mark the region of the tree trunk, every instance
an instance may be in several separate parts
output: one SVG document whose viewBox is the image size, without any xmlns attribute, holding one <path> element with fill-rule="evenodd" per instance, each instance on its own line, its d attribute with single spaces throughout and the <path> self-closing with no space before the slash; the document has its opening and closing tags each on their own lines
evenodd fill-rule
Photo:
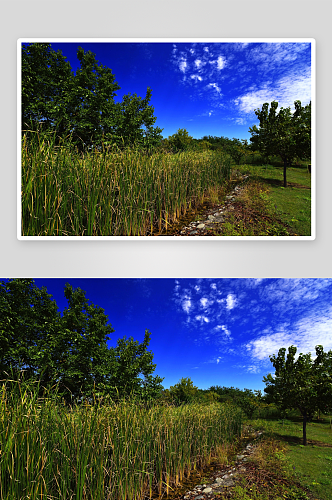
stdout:
<svg viewBox="0 0 332 500">
<path fill-rule="evenodd" d="M 286 173 L 287 165 L 287 161 L 288 160 L 284 159 L 284 168 L 283 170 L 284 184 L 285 189 L 287 186 Z"/>
<path fill-rule="evenodd" d="M 303 445 L 306 446 L 307 444 L 306 431 L 307 417 L 307 413 L 308 412 L 304 411 L 303 416 Z"/>
</svg>

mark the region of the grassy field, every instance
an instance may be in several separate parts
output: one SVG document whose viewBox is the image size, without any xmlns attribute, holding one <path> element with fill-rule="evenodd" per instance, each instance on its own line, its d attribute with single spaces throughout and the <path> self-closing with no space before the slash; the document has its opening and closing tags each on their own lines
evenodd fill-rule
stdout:
<svg viewBox="0 0 332 500">
<path fill-rule="evenodd" d="M 256 428 L 264 429 L 265 433 L 261 448 L 254 459 L 254 463 L 267 471 L 277 473 L 280 480 L 279 484 L 283 484 L 288 490 L 288 499 L 301 500 L 301 486 L 303 498 L 322 500 L 331 500 L 332 482 L 332 439 L 331 416 L 324 416 L 307 424 L 307 433 L 308 443 L 306 447 L 302 445 L 302 421 L 300 416 L 282 420 L 259 420 L 250 422 Z M 260 492 L 261 496 L 248 496 L 256 499 L 276 498 L 268 495 L 274 492 L 268 487 L 265 492 L 263 483 Z M 238 498 L 248 498 L 244 496 Z"/>
<path fill-rule="evenodd" d="M 150 155 L 138 150 L 108 150 L 80 153 L 68 143 L 55 145 L 53 136 L 35 134 L 28 139 L 24 135 L 22 141 L 22 223 L 21 232 L 23 236 L 142 236 L 151 235 L 162 230 L 193 206 L 201 204 L 207 193 L 221 185 L 230 177 L 230 159 L 227 155 L 217 152 L 199 152 L 189 151 L 173 155 L 165 152 L 158 152 Z"/>
<path fill-rule="evenodd" d="M 6 382 L 0 388 L 0 500 L 141 500 L 167 498 L 178 500 L 202 478 L 207 476 L 212 467 L 235 463 L 236 454 L 243 448 L 242 439 L 248 439 L 246 428 L 264 430 L 248 460 L 236 486 L 217 497 L 221 499 L 246 500 L 331 500 L 332 472 L 332 432 L 331 417 L 324 416 L 307 424 L 308 446 L 302 446 L 302 420 L 295 415 L 283 420 L 273 417 L 273 410 L 268 419 L 244 419 L 241 411 L 232 405 L 217 403 L 193 403 L 179 407 L 162 404 L 147 407 L 132 400 L 115 402 L 100 400 L 92 404 L 67 406 L 58 399 L 55 390 L 38 399 L 36 390 L 30 385 Z"/>
<path fill-rule="evenodd" d="M 283 182 L 283 167 L 279 164 L 262 166 L 242 165 L 232 166 L 233 172 L 239 171 L 243 174 L 249 174 L 249 179 L 246 183 L 242 192 L 234 204 L 234 210 L 228 214 L 224 224 L 212 234 L 217 236 L 311 236 L 311 177 L 305 166 L 289 167 L 287 171 L 287 180 L 288 186 L 284 189 Z"/>
<path fill-rule="evenodd" d="M 134 401 L 88 405 L 67 407 L 53 397 L 38 399 L 33 388 L 18 386 L 8 388 L 5 383 L 0 390 L 0 500 L 134 500 L 156 498 L 166 495 L 185 477 L 189 476 L 191 471 L 206 466 L 213 456 L 221 456 L 227 443 L 232 442 L 241 434 L 241 412 L 237 408 L 219 404 L 193 404 L 181 407 L 159 405 L 147 408 Z"/>
<path fill-rule="evenodd" d="M 231 188 L 230 176 L 232 171 L 251 175 L 242 193 L 237 199 L 233 212 L 228 214 L 224 224 L 209 233 L 213 236 L 309 236 L 311 232 L 311 179 L 305 165 L 287 168 L 288 188 L 283 188 L 283 166 L 279 163 L 263 166 L 233 165 L 229 156 L 221 152 L 205 151 L 189 151 L 171 155 L 163 150 L 150 155 L 138 150 L 109 150 L 80 153 L 68 143 L 55 145 L 54 137 L 35 133 L 28 140 L 24 135 L 22 141 L 22 223 L 21 232 L 23 236 L 149 236 L 163 234 L 172 235 L 177 227 L 193 210 L 197 213 L 208 203 L 221 204 L 227 193 L 227 187 Z"/>
</svg>

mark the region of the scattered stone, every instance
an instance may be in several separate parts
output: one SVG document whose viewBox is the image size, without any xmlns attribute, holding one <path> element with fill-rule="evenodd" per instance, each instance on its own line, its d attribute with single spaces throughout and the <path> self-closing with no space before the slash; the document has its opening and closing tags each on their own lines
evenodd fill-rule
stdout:
<svg viewBox="0 0 332 500">
<path fill-rule="evenodd" d="M 230 488 L 235 487 L 239 475 L 246 472 L 248 470 L 241 464 L 248 460 L 248 456 L 253 453 L 256 446 L 249 442 L 241 454 L 235 456 L 236 460 L 242 463 L 236 463 L 235 467 L 226 466 L 223 470 L 216 471 L 217 476 L 211 479 L 211 484 L 204 484 L 195 486 L 192 491 L 187 491 L 182 498 L 185 500 L 206 500 L 211 498 L 215 495 L 222 494 Z M 256 440 L 262 433 L 261 431 L 254 433 Z M 251 428 L 251 436 L 253 436 Z"/>
<path fill-rule="evenodd" d="M 224 218 L 220 215 L 234 210 L 235 206 L 231 204 L 236 201 L 236 197 L 242 192 L 243 188 L 243 184 L 245 180 L 250 176 L 248 175 L 238 175 L 237 177 L 240 184 L 235 186 L 232 192 L 225 197 L 225 201 L 223 205 L 216 208 L 214 212 L 205 215 L 206 220 L 200 221 L 192 221 L 188 226 L 181 229 L 178 234 L 180 235 L 189 236 L 193 235 L 198 236 L 207 234 L 207 230 L 211 229 L 215 230 L 218 224 L 223 224 Z M 194 228 L 198 230 L 196 233 L 189 232 Z"/>
<path fill-rule="evenodd" d="M 210 487 L 206 487 L 203 491 L 203 493 L 208 493 L 212 492 L 212 488 Z"/>
</svg>

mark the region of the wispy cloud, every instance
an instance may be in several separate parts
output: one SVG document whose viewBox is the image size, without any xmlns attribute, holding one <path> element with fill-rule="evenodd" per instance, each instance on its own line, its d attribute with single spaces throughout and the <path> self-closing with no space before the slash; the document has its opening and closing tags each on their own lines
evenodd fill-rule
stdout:
<svg viewBox="0 0 332 500">
<path fill-rule="evenodd" d="M 261 109 L 263 104 L 267 102 L 278 101 L 278 109 L 283 108 L 290 107 L 292 112 L 295 110 L 294 101 L 301 97 L 303 105 L 308 104 L 311 99 L 311 69 L 306 67 L 302 74 L 293 74 L 281 78 L 274 82 L 263 83 L 259 86 L 258 84 L 255 89 L 237 97 L 234 101 L 234 103 L 238 108 L 241 113 L 252 114 L 255 109 Z"/>
<path fill-rule="evenodd" d="M 206 343 L 211 343 L 217 345 L 221 343 L 232 341 L 231 331 L 225 320 L 229 320 L 229 315 L 232 309 L 236 308 L 237 302 L 236 294 L 232 292 L 228 293 L 227 290 L 221 290 L 217 282 L 206 280 L 199 280 L 192 282 L 188 285 L 186 279 L 182 284 L 181 280 L 175 280 L 174 294 L 173 298 L 179 309 L 186 313 L 184 319 L 184 323 L 194 331 L 197 339 Z"/>
<path fill-rule="evenodd" d="M 229 310 L 233 309 L 236 305 L 236 298 L 234 294 L 230 293 L 227 295 L 226 302 L 226 306 L 228 310 Z"/>
<path fill-rule="evenodd" d="M 298 350 L 298 354 L 301 352 L 305 353 L 310 352 L 315 356 L 315 345 L 323 345 L 325 351 L 332 349 L 332 307 L 328 310 L 322 318 L 319 314 L 309 315 L 299 320 L 292 326 L 291 330 L 281 325 L 276 331 L 271 331 L 264 332 L 259 336 L 245 345 L 249 355 L 252 359 L 261 360 L 267 360 L 273 354 L 277 355 L 280 348 L 287 348 L 292 345 L 296 346 Z"/>
<path fill-rule="evenodd" d="M 184 324 L 190 328 L 190 337 L 200 345 L 209 345 L 221 353 L 226 352 L 237 360 L 242 360 L 238 364 L 239 369 L 249 373 L 261 373 L 271 369 L 270 356 L 277 353 L 281 347 L 297 346 L 299 352 L 310 352 L 315 355 L 315 345 L 322 344 L 325 350 L 332 350 L 332 279 L 306 279 L 276 279 L 221 279 L 179 280 L 175 285 L 174 299 L 180 312 L 182 311 Z M 189 302 L 191 307 L 184 307 Z"/>
<path fill-rule="evenodd" d="M 217 109 L 226 102 L 226 111 L 239 114 L 231 119 L 236 123 L 243 125 L 257 120 L 254 110 L 262 107 L 265 102 L 271 103 L 274 99 L 278 101 L 279 107 L 290 107 L 294 111 L 294 101 L 300 99 L 303 105 L 308 104 L 311 99 L 311 62 L 308 56 L 310 44 L 304 43 L 275 42 L 267 43 L 234 43 L 230 43 L 188 44 L 177 43 L 173 45 L 172 62 L 177 71 L 182 84 L 191 89 L 191 99 L 204 99 Z"/>
</svg>

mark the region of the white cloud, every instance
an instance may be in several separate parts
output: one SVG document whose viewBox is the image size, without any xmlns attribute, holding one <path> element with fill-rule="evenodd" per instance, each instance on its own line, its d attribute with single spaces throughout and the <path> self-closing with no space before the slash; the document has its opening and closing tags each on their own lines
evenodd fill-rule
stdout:
<svg viewBox="0 0 332 500">
<path fill-rule="evenodd" d="M 194 99 L 201 98 L 210 101 L 209 105 L 219 109 L 221 96 L 223 96 L 223 107 L 228 107 L 230 119 L 239 125 L 244 125 L 256 118 L 254 110 L 261 107 L 266 102 L 278 101 L 279 107 L 290 107 L 294 111 L 294 101 L 300 98 L 302 105 L 308 104 L 311 99 L 311 63 L 308 54 L 309 43 L 269 42 L 265 43 L 233 42 L 228 43 L 212 43 L 205 45 L 200 43 L 190 44 L 174 44 L 171 59 L 179 74 L 181 83 L 195 89 L 190 97 Z M 238 110 L 239 116 L 233 118 L 234 108 Z"/>
<path fill-rule="evenodd" d="M 192 79 L 196 81 L 196 82 L 198 81 L 202 81 L 202 77 L 198 75 L 194 74 L 193 74 L 189 77 Z"/>
<path fill-rule="evenodd" d="M 283 77 L 275 82 L 266 82 L 259 87 L 240 96 L 234 100 L 235 105 L 239 108 L 239 111 L 246 114 L 253 113 L 255 109 L 261 109 L 263 104 L 267 102 L 270 104 L 273 101 L 277 101 L 278 105 L 277 112 L 281 107 L 285 108 L 290 107 L 292 112 L 295 110 L 294 101 L 300 99 L 303 107 L 311 101 L 311 70 L 310 67 L 299 73 L 293 73 Z"/>
<path fill-rule="evenodd" d="M 251 373 L 259 373 L 260 371 L 260 367 L 256 365 L 250 365 L 246 367 L 247 371 Z"/>
<path fill-rule="evenodd" d="M 206 308 L 209 303 L 209 301 L 206 297 L 202 297 L 200 300 L 201 306 L 204 308 Z"/>
<path fill-rule="evenodd" d="M 191 308 L 192 302 L 191 304 L 191 299 L 188 297 L 187 297 L 183 299 L 182 303 L 182 307 L 184 311 L 188 314 L 189 314 Z"/>
<path fill-rule="evenodd" d="M 207 86 L 207 88 L 213 88 L 216 92 L 220 93 L 221 91 L 220 87 L 217 87 L 219 86 L 215 83 L 209 83 Z"/>
<path fill-rule="evenodd" d="M 200 322 L 200 324 L 209 323 L 210 321 L 208 317 L 200 315 L 196 315 L 195 318 L 196 321 Z"/>
<path fill-rule="evenodd" d="M 230 292 L 227 296 L 226 303 L 227 304 L 226 306 L 227 310 L 229 310 L 233 309 L 236 305 L 237 301 L 235 295 L 231 293 Z"/>
<path fill-rule="evenodd" d="M 230 337 L 231 333 L 230 332 L 225 325 L 216 325 L 218 326 L 214 327 L 214 332 L 218 332 L 222 331 L 227 337 Z"/>
<path fill-rule="evenodd" d="M 225 64 L 225 58 L 221 56 L 219 56 L 217 60 L 217 66 L 218 70 L 220 70 L 224 68 Z"/>
<path fill-rule="evenodd" d="M 247 343 L 245 346 L 250 357 L 257 360 L 268 360 L 271 355 L 277 355 L 280 348 L 287 348 L 294 344 L 297 348 L 297 354 L 311 352 L 315 357 L 315 345 L 323 345 L 325 351 L 332 350 L 332 308 L 326 316 L 318 315 L 314 315 L 305 317 L 295 323 L 290 331 L 284 327 L 279 327 L 277 332 L 270 333 L 271 330 L 264 333 L 259 337 Z"/>
<path fill-rule="evenodd" d="M 203 364 L 219 364 L 220 360 L 224 359 L 223 358 L 222 356 L 217 356 L 219 357 L 215 357 L 207 361 L 204 361 Z"/>
<path fill-rule="evenodd" d="M 206 63 L 201 62 L 203 61 L 199 59 L 196 59 L 194 62 L 195 65 L 197 69 L 199 69 Z"/>
<path fill-rule="evenodd" d="M 180 71 L 183 71 L 181 72 L 185 73 L 187 66 L 187 61 L 185 60 L 181 60 L 179 63 L 179 67 Z"/>
</svg>

